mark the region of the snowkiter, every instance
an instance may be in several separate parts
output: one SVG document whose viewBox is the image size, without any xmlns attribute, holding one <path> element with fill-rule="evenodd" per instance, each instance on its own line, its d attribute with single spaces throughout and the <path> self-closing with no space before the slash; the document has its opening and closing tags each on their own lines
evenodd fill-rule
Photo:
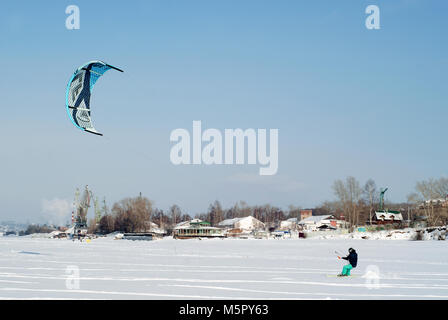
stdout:
<svg viewBox="0 0 448 320">
<path fill-rule="evenodd" d="M 352 268 L 356 268 L 357 264 L 358 256 L 354 248 L 349 248 L 349 255 L 345 257 L 342 257 L 342 259 L 339 255 L 338 258 L 341 259 L 348 260 L 349 263 L 343 267 L 342 273 L 338 276 L 350 276 L 350 272 Z"/>
</svg>

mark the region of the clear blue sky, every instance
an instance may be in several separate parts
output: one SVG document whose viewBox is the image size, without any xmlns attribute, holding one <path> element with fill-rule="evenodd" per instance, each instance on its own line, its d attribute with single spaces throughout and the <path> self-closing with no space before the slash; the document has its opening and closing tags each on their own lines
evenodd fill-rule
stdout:
<svg viewBox="0 0 448 320">
<path fill-rule="evenodd" d="M 0 85 L 2 117 L 0 159 L 0 220 L 37 221 L 53 214 L 42 203 L 56 199 L 72 201 L 75 188 L 88 184 L 101 199 L 104 195 L 109 203 L 141 193 L 155 201 L 155 206 L 164 209 L 175 203 L 191 215 L 206 210 L 211 201 L 220 200 L 226 208 L 241 199 L 252 205 L 269 203 L 286 208 L 288 204 L 311 207 L 333 198 L 332 181 L 352 175 L 363 183 L 369 178 L 374 178 L 378 186 L 388 186 L 388 200 L 404 201 L 418 180 L 447 175 L 448 63 L 447 21 L 448 3 L 444 1 L 391 0 L 387 1 L 195 1 L 164 1 L 106 1 L 9 1 L 0 3 Z M 178 127 L 191 130 L 192 120 L 202 120 L 203 128 L 279 128 L 279 170 L 276 176 L 258 177 L 258 165 L 230 166 L 173 166 L 169 160 L 170 132 Z M 91 103 L 94 124 L 104 138 L 84 133 L 72 125 L 65 111 L 65 91 L 68 80 L 78 66 L 95 58 L 124 69 L 124 73 L 110 71 L 96 84 Z M 364 9 L 370 4 L 380 5 L 381 30 L 366 30 Z M 80 6 L 81 30 L 67 30 L 65 8 L 72 4 Z"/>
</svg>

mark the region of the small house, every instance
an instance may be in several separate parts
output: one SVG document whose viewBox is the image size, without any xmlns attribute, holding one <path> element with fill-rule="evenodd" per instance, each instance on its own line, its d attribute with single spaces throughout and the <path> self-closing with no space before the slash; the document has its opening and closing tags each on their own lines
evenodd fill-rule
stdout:
<svg viewBox="0 0 448 320">
<path fill-rule="evenodd" d="M 293 230 L 297 229 L 298 224 L 299 220 L 296 218 L 291 218 L 280 222 L 280 230 Z"/>
<path fill-rule="evenodd" d="M 265 224 L 252 216 L 248 216 L 246 217 L 245 217 L 229 219 L 224 220 L 218 223 L 218 227 L 225 229 L 240 229 L 244 232 L 252 231 L 257 230 L 264 230 L 265 228 Z"/>
<path fill-rule="evenodd" d="M 303 229 L 304 230 L 310 231 L 327 230 L 335 230 L 338 226 L 338 222 L 334 215 L 320 215 L 316 216 L 311 216 L 302 220 L 298 223 Z"/>
<path fill-rule="evenodd" d="M 403 217 L 400 211 L 391 211 L 387 210 L 385 211 L 377 211 L 374 216 L 373 223 L 378 225 L 383 224 L 387 224 L 402 223 L 403 221 Z"/>
</svg>

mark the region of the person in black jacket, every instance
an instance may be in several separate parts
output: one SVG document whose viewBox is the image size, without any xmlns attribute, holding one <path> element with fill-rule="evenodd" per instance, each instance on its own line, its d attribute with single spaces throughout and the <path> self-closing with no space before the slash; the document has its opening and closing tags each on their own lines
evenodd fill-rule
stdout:
<svg viewBox="0 0 448 320">
<path fill-rule="evenodd" d="M 353 248 L 350 248 L 349 251 L 349 255 L 345 257 L 342 257 L 344 260 L 348 260 L 349 263 L 343 267 L 342 273 L 338 276 L 350 276 L 350 272 L 352 268 L 356 268 L 357 264 L 358 256 L 356 252 Z M 341 257 L 339 256 L 338 257 L 340 260 L 341 258 Z"/>
</svg>

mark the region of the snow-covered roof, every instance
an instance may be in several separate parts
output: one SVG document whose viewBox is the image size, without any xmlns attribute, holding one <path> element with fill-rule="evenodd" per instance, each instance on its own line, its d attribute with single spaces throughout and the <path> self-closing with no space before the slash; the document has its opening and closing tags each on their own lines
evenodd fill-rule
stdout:
<svg viewBox="0 0 448 320">
<path fill-rule="evenodd" d="M 245 218 L 239 218 L 227 219 L 222 221 L 218 223 L 218 225 L 223 226 L 232 226 L 239 221 Z"/>
<path fill-rule="evenodd" d="M 386 212 L 388 211 L 383 212 L 379 211 L 381 212 L 375 212 L 375 215 L 378 220 L 394 220 L 399 221 L 403 220 L 402 214 L 400 213 Z"/>
<path fill-rule="evenodd" d="M 256 223 L 262 223 L 262 222 L 250 215 L 248 216 L 229 219 L 224 220 L 218 223 L 219 226 L 231 226 L 235 225 L 238 221 L 249 219 Z"/>
<path fill-rule="evenodd" d="M 441 198 L 437 198 L 439 199 L 434 199 L 426 200 L 425 203 L 434 203 L 443 202 L 447 201 L 447 199 Z"/>
<path fill-rule="evenodd" d="M 177 224 L 174 229 L 178 230 L 179 229 L 187 229 L 194 226 L 199 226 L 202 228 L 206 227 L 210 227 L 210 223 L 202 220 L 200 219 L 194 219 L 190 221 L 184 221 Z"/>
<path fill-rule="evenodd" d="M 191 221 L 183 221 L 181 222 L 176 224 L 175 228 L 183 227 L 185 226 L 189 226 L 190 222 Z"/>
<path fill-rule="evenodd" d="M 156 228 L 151 228 L 151 230 L 150 231 L 156 234 L 163 234 L 167 232 L 165 230 L 158 227 Z"/>
<path fill-rule="evenodd" d="M 290 218 L 285 221 L 292 222 L 298 222 L 298 219 L 296 218 Z"/>
<path fill-rule="evenodd" d="M 302 220 L 299 222 L 300 224 L 313 223 L 317 223 L 323 220 L 326 220 L 334 216 L 330 215 L 319 215 L 317 216 L 311 216 Z"/>
</svg>

